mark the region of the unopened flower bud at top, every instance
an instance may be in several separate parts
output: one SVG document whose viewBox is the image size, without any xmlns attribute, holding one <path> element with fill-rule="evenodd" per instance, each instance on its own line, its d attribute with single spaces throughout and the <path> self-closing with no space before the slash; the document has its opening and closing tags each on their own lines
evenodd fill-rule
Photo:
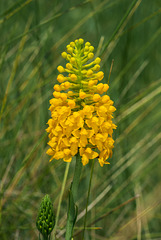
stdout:
<svg viewBox="0 0 161 240">
<path fill-rule="evenodd" d="M 82 45 L 84 43 L 84 39 L 80 38 L 79 41 L 80 44 Z"/>
<path fill-rule="evenodd" d="M 91 59 L 95 56 L 94 55 L 93 53 L 89 53 L 88 56 L 89 59 Z"/>
<path fill-rule="evenodd" d="M 90 46 L 89 49 L 90 52 L 93 52 L 94 51 L 94 47 L 92 46 Z"/>
<path fill-rule="evenodd" d="M 75 74 L 71 74 L 70 77 L 72 81 L 76 81 L 77 80 L 77 76 Z"/>
<path fill-rule="evenodd" d="M 94 62 L 96 63 L 94 64 L 99 64 L 101 61 L 102 60 L 98 57 L 97 57 Z"/>
<path fill-rule="evenodd" d="M 92 76 L 93 72 L 90 68 L 87 72 L 87 76 Z"/>
<path fill-rule="evenodd" d="M 76 59 L 73 57 L 70 58 L 70 63 L 73 64 L 77 63 L 76 62 Z"/>
<path fill-rule="evenodd" d="M 88 47 L 92 45 L 91 44 L 90 42 L 86 42 L 85 44 L 85 48 L 87 45 Z"/>
<path fill-rule="evenodd" d="M 93 67 L 93 71 L 99 71 L 100 67 L 100 66 L 101 65 L 97 64 Z"/>
<path fill-rule="evenodd" d="M 71 70 L 73 68 L 72 64 L 68 63 L 67 62 L 66 67 L 67 69 Z"/>
<path fill-rule="evenodd" d="M 66 70 L 61 66 L 58 66 L 57 69 L 60 73 L 62 73 Z"/>
<path fill-rule="evenodd" d="M 89 47 L 87 46 L 85 46 L 84 51 L 87 52 L 89 51 Z"/>
<path fill-rule="evenodd" d="M 68 54 L 69 53 L 73 53 L 74 48 L 73 50 L 73 48 L 69 46 L 67 49 Z"/>
<path fill-rule="evenodd" d="M 70 42 L 70 45 L 73 49 L 75 47 L 75 43 L 74 42 Z"/>
<path fill-rule="evenodd" d="M 67 53 L 66 52 L 62 52 L 61 56 L 62 54 L 62 57 L 66 59 L 67 57 Z"/>
</svg>

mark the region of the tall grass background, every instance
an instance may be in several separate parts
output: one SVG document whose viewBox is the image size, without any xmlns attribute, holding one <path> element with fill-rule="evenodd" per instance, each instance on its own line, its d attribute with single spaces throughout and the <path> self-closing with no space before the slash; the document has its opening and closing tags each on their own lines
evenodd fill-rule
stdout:
<svg viewBox="0 0 161 240">
<path fill-rule="evenodd" d="M 117 110 L 114 116 L 114 120 L 118 127 L 114 134 L 115 144 L 114 153 L 110 164 L 101 168 L 96 159 L 95 163 L 89 203 L 85 240 L 161 240 L 161 169 L 160 165 L 161 155 L 161 6 L 160 0 L 136 0 L 132 1 L 124 0 L 88 0 L 82 1 L 66 0 L 62 1 L 36 0 L 0 0 L 0 124 L 0 240 L 14 239 L 33 240 L 38 239 L 38 232 L 35 226 L 35 222 L 41 198 L 47 193 L 51 197 L 56 212 L 66 165 L 63 161 L 53 161 L 49 164 L 49 158 L 46 154 L 48 137 L 45 132 L 46 123 L 50 117 L 49 104 L 58 72 L 56 68 L 59 64 L 66 64 L 60 55 L 69 42 L 81 37 L 95 46 L 96 55 L 102 57 L 102 70 L 106 73 L 103 82 L 107 82 L 112 61 L 114 60 L 110 81 L 109 95 L 114 100 Z M 82 240 L 82 232 L 91 166 L 91 163 L 83 168 L 79 190 L 79 198 L 78 202 L 79 210 L 74 239 Z M 57 232 L 57 239 L 64 239 L 68 193 L 73 174 L 75 162 L 74 158 L 70 166 L 61 206 Z"/>
</svg>

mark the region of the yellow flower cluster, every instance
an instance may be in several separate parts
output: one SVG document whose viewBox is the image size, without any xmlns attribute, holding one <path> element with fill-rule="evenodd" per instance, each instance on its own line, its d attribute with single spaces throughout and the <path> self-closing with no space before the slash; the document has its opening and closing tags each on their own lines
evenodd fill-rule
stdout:
<svg viewBox="0 0 161 240">
<path fill-rule="evenodd" d="M 57 69 L 60 73 L 57 78 L 59 83 L 54 86 L 53 98 L 50 101 L 51 118 L 48 122 L 49 127 L 46 129 L 49 134 L 49 140 L 48 145 L 51 147 L 47 150 L 47 154 L 51 156 L 50 160 L 57 159 L 62 159 L 67 162 L 71 161 L 73 156 L 75 156 L 78 152 L 82 158 L 82 164 L 86 165 L 90 159 L 98 158 L 100 165 L 109 164 L 107 160 L 112 154 L 112 150 L 114 146 L 114 141 L 112 137 L 113 130 L 117 127 L 112 121 L 112 113 L 116 110 L 110 97 L 106 93 L 109 87 L 108 84 L 97 83 L 103 79 L 104 75 L 103 71 L 99 71 L 101 58 L 97 57 L 93 62 L 89 60 L 95 57 L 93 53 L 94 47 L 88 42 L 84 43 L 84 39 L 79 39 L 67 45 L 67 52 L 63 52 L 61 56 L 68 61 L 65 68 L 59 65 Z"/>
</svg>

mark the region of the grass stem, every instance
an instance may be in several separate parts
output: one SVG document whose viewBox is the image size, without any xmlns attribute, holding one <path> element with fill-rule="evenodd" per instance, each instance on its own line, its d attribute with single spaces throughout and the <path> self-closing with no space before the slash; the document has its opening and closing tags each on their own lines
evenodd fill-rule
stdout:
<svg viewBox="0 0 161 240">
<path fill-rule="evenodd" d="M 62 203 L 62 199 L 65 187 L 68 174 L 69 170 L 70 163 L 67 163 L 66 165 L 65 174 L 64 172 L 64 177 L 61 189 L 61 193 L 60 194 L 58 206 L 57 211 L 55 223 L 55 226 L 53 232 L 53 237 L 54 235 L 53 239 L 56 239 L 56 232 L 59 218 L 61 203 Z"/>
<path fill-rule="evenodd" d="M 86 205 L 86 210 L 84 222 L 83 236 L 83 240 L 84 240 L 84 237 L 86 225 L 87 216 L 88 206 L 90 193 L 91 187 L 92 178 L 93 174 L 94 166 L 94 160 L 93 158 L 92 164 L 90 178 L 88 192 L 87 200 Z"/>
</svg>

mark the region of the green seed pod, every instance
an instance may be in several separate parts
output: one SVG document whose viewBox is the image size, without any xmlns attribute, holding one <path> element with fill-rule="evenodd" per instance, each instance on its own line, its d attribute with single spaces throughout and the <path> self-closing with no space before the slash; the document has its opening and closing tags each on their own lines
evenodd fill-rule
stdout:
<svg viewBox="0 0 161 240">
<path fill-rule="evenodd" d="M 44 195 L 46 196 L 42 199 L 39 210 L 36 222 L 36 226 L 40 233 L 43 235 L 44 239 L 48 239 L 48 237 L 51 233 L 53 229 L 55 224 L 55 220 L 53 206 L 50 197 L 48 195 Z"/>
</svg>

